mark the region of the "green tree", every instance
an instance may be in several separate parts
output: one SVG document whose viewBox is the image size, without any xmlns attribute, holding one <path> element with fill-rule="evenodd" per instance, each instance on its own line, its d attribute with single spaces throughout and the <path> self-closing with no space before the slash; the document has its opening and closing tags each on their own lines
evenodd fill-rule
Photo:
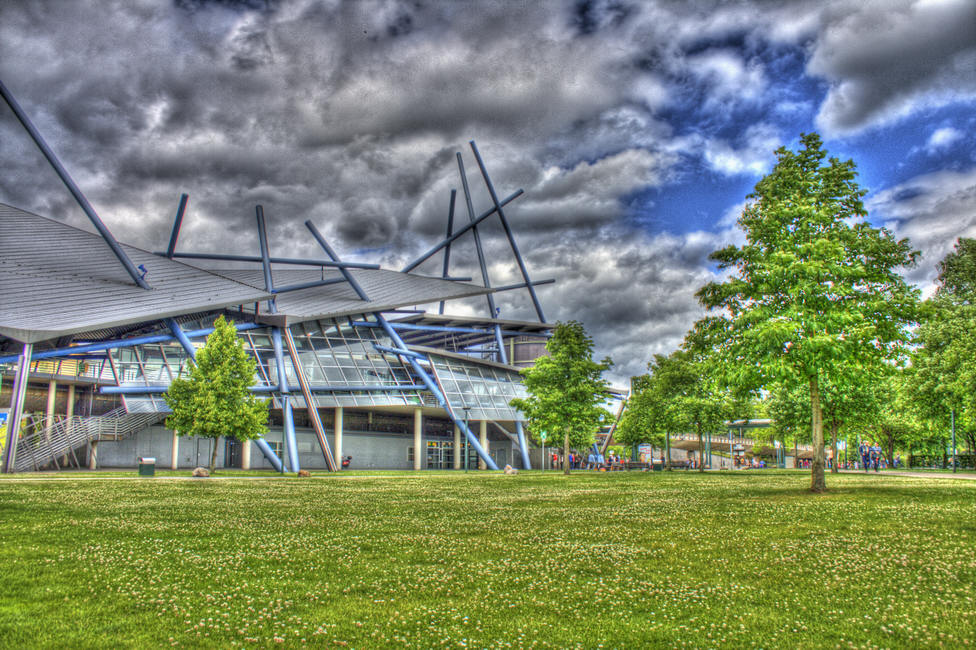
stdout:
<svg viewBox="0 0 976 650">
<path fill-rule="evenodd" d="M 540 433 L 544 431 L 553 434 L 562 433 L 564 442 L 563 464 L 566 475 L 570 473 L 569 456 L 571 448 L 583 449 L 590 446 L 607 414 L 602 405 L 609 396 L 609 385 L 602 377 L 602 373 L 613 365 L 609 357 L 598 363 L 592 359 L 593 342 L 579 321 L 558 322 L 546 347 L 550 355 L 536 360 L 535 366 L 521 371 L 529 397 L 512 400 L 511 405 L 525 415 L 531 433 L 538 443 Z"/>
<path fill-rule="evenodd" d="M 248 391 L 254 380 L 256 363 L 246 352 L 233 324 L 220 316 L 214 323 L 215 331 L 208 336 L 205 346 L 197 351 L 196 360 L 189 362 L 188 376 L 175 379 L 165 394 L 165 399 L 172 412 L 166 419 L 166 425 L 182 436 L 196 436 L 212 438 L 214 442 L 209 466 L 212 473 L 216 463 L 217 441 L 222 437 L 230 437 L 244 442 L 266 434 L 268 417 L 267 400 L 257 398 Z"/>
<path fill-rule="evenodd" d="M 940 264 L 939 286 L 934 297 L 927 302 L 927 317 L 917 333 L 921 347 L 913 362 L 911 383 L 914 403 L 925 416 L 945 433 L 950 427 L 950 413 L 954 413 L 958 438 L 963 439 L 971 450 L 976 444 L 976 338 L 972 335 L 976 330 L 976 240 L 963 238 L 957 241 L 955 248 Z"/>
<path fill-rule="evenodd" d="M 871 227 L 861 199 L 865 192 L 856 185 L 854 161 L 828 160 L 819 135 L 807 133 L 801 137 L 802 148 L 797 153 L 780 147 L 775 167 L 756 186 L 738 221 L 747 239 L 742 247 L 731 245 L 711 255 L 721 268 L 734 271 L 727 281 L 705 285 L 696 295 L 704 306 L 722 313 L 710 320 L 707 330 L 732 382 L 803 384 L 810 392 L 813 455 L 811 491 L 825 491 L 823 417 L 820 385 L 826 380 L 840 384 L 857 381 L 858 369 L 904 358 L 909 337 L 908 326 L 916 321 L 918 294 L 898 273 L 899 268 L 914 265 L 919 252 L 910 250 L 908 240 L 896 240 L 888 230 Z"/>
<path fill-rule="evenodd" d="M 653 381 L 653 375 L 649 373 L 631 378 L 631 392 L 614 435 L 614 441 L 631 446 L 643 443 L 655 444 L 667 439 L 664 423 L 664 401 L 659 397 L 657 384 Z M 653 371 L 653 361 L 648 367 Z M 656 360 L 661 355 L 655 355 Z"/>
</svg>

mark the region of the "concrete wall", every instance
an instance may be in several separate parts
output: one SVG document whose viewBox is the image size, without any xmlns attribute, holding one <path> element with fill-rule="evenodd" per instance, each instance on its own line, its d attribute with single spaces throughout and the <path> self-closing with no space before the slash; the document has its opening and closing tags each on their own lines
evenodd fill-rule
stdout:
<svg viewBox="0 0 976 650">
<path fill-rule="evenodd" d="M 413 446 L 413 434 L 347 431 L 343 434 L 343 456 L 352 456 L 351 469 L 388 469 L 409 470 L 414 466 L 408 455 L 408 449 Z M 172 456 L 172 431 L 162 426 L 152 426 L 122 441 L 103 441 L 98 444 L 98 467 L 136 467 L 139 457 L 155 457 L 157 469 L 171 468 Z M 209 465 L 212 440 L 206 438 L 180 437 L 179 442 L 179 468 L 189 468 Z M 313 429 L 295 429 L 300 464 L 303 469 L 325 469 L 326 465 Z M 506 463 L 521 468 L 520 453 L 516 445 L 507 438 L 493 435 L 489 428 L 489 452 L 501 469 Z M 272 465 L 256 447 L 251 448 L 251 469 L 271 469 Z M 453 436 L 425 434 L 422 439 L 422 467 L 426 466 L 426 440 L 453 440 Z M 226 446 L 225 439 L 218 441 L 217 467 L 224 467 Z M 265 439 L 273 445 L 283 440 L 281 429 L 269 431 Z M 326 437 L 334 454 L 334 433 L 327 430 Z"/>
</svg>

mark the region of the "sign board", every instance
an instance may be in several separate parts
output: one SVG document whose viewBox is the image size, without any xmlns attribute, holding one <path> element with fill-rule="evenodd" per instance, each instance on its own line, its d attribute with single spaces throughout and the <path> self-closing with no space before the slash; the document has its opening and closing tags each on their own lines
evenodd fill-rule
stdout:
<svg viewBox="0 0 976 650">
<path fill-rule="evenodd" d="M 545 431 L 541 431 L 539 435 L 540 435 L 540 440 L 543 442 L 545 442 L 547 438 L 547 432 Z"/>
<path fill-rule="evenodd" d="M 652 446 L 647 443 L 642 443 L 638 445 L 638 458 L 641 463 L 647 463 L 652 462 Z"/>
</svg>

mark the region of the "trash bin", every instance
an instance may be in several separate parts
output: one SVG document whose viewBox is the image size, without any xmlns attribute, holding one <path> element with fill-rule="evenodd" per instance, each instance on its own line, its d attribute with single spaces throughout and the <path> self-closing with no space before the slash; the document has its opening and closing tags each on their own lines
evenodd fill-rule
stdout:
<svg viewBox="0 0 976 650">
<path fill-rule="evenodd" d="M 154 476 L 155 470 L 155 463 L 156 459 L 153 457 L 139 457 L 138 474 L 140 476 Z"/>
</svg>

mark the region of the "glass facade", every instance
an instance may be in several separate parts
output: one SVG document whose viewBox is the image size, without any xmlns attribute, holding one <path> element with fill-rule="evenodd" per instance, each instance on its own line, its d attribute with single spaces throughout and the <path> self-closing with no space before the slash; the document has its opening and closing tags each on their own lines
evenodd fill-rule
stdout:
<svg viewBox="0 0 976 650">
<path fill-rule="evenodd" d="M 510 399 L 527 397 L 519 373 L 492 365 L 463 360 L 453 357 L 430 354 L 437 380 L 458 418 L 465 418 L 464 407 L 469 407 L 467 417 L 472 420 L 495 420 L 508 421 L 520 419 L 520 413 L 509 405 Z"/>
</svg>

